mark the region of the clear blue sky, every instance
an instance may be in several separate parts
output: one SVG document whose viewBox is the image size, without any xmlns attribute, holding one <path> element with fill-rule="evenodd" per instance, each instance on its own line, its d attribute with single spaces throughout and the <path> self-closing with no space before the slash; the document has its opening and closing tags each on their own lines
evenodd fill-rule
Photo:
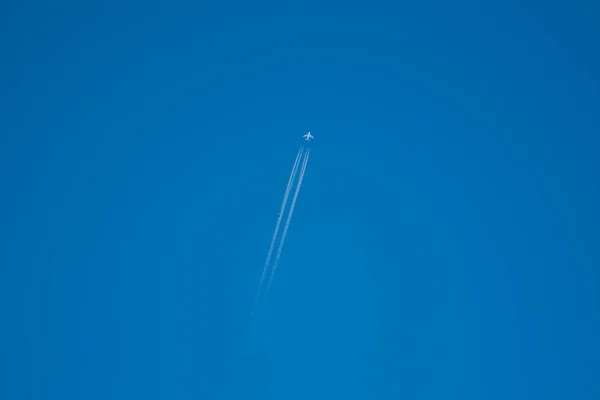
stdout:
<svg viewBox="0 0 600 400">
<path fill-rule="evenodd" d="M 600 120 L 600 7 L 596 1 L 540 1 L 284 2 L 126 1 L 100 2 L 2 2 L 0 16 L 0 398 L 8 400 L 159 399 L 600 399 L 600 195 L 599 176 Z M 250 313 L 287 177 L 304 131 L 315 134 L 310 161 L 268 307 L 254 320 Z"/>
</svg>

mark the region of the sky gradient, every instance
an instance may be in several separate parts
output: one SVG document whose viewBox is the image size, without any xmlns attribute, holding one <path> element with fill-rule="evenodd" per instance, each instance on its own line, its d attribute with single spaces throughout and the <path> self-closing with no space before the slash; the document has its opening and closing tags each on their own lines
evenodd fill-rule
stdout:
<svg viewBox="0 0 600 400">
<path fill-rule="evenodd" d="M 600 399 L 600 217 L 599 213 L 600 5 L 591 1 L 414 2 L 303 2 L 127 1 L 102 2 L 4 2 L 0 7 L 0 268 L 0 398 L 9 400 L 158 399 Z M 268 304 L 257 317 L 250 313 L 290 169 L 306 130 L 315 135 L 306 174 Z"/>
</svg>

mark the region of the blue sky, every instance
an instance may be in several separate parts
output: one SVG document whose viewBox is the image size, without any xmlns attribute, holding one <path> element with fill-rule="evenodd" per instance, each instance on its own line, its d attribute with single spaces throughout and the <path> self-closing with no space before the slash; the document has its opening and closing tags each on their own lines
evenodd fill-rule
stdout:
<svg viewBox="0 0 600 400">
<path fill-rule="evenodd" d="M 0 350 L 0 397 L 4 399 L 566 399 L 599 399 L 600 343 L 599 159 L 600 59 L 597 51 L 599 6 L 593 1 L 553 2 L 428 2 L 103 2 L 6 2 L 0 8 L 0 184 Z M 309 164 L 268 305 L 257 318 L 250 313 L 287 177 L 305 131 L 314 133 Z"/>
</svg>

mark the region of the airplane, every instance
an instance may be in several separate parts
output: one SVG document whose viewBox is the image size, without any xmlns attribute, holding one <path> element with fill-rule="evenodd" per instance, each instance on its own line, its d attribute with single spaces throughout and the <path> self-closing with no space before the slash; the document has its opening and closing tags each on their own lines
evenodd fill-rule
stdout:
<svg viewBox="0 0 600 400">
<path fill-rule="evenodd" d="M 304 140 L 309 141 L 310 141 L 311 138 L 314 139 L 314 136 L 310 134 L 312 133 L 308 132 L 308 133 L 302 136 L 307 139 Z"/>
</svg>

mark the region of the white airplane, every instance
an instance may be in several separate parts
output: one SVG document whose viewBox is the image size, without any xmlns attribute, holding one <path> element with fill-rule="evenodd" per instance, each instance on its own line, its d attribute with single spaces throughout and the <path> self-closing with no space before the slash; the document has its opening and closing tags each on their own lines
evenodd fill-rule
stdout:
<svg viewBox="0 0 600 400">
<path fill-rule="evenodd" d="M 308 132 L 307 134 L 303 135 L 303 138 L 307 138 L 304 140 L 309 141 L 310 141 L 311 138 L 314 139 L 314 136 L 310 134 L 312 133 Z"/>
</svg>

